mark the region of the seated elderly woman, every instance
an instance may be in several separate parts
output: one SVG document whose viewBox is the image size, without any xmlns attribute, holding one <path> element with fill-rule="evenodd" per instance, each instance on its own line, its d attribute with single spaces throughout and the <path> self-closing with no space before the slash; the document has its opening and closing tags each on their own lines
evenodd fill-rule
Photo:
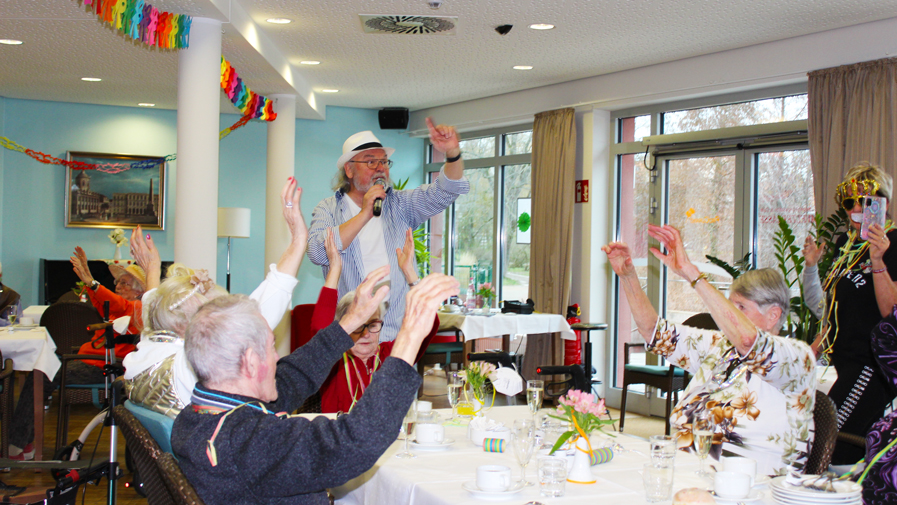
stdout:
<svg viewBox="0 0 897 505">
<path fill-rule="evenodd" d="M 144 293 L 146 285 L 146 277 L 142 268 L 136 265 L 131 265 L 125 268 L 112 264 L 109 268 L 115 279 L 115 292 L 110 291 L 94 279 L 89 269 L 87 256 L 81 247 L 76 247 L 74 254 L 70 259 L 75 273 L 84 284 L 87 296 L 96 309 L 103 315 L 105 301 L 110 303 L 110 320 L 126 316 L 130 317 L 127 334 L 139 334 L 143 327 L 141 312 L 142 308 L 140 298 Z M 21 460 L 30 459 L 33 455 L 33 374 L 27 374 L 13 417 L 10 430 L 10 456 L 14 459 Z M 99 359 L 95 360 L 73 360 L 66 366 L 66 381 L 68 385 L 101 383 L 105 380 L 102 368 L 105 364 L 104 330 L 97 330 L 92 340 L 83 344 L 79 349 L 78 354 L 96 355 Z M 135 346 L 129 343 L 115 344 L 116 359 L 121 360 L 134 350 Z M 61 374 L 57 374 L 52 382 L 44 377 L 44 391 L 48 396 L 61 382 Z"/>
<path fill-rule="evenodd" d="M 160 257 L 148 234 L 145 240 L 139 227 L 131 241 L 132 255 L 148 269 L 150 286 L 158 285 L 158 289 L 151 289 L 145 296 L 145 314 L 146 328 L 136 351 L 127 356 L 123 363 L 126 369 L 124 378 L 130 382 L 129 396 L 132 402 L 174 418 L 189 402 L 197 379 L 185 356 L 183 336 L 191 318 L 204 303 L 229 293 L 212 281 L 205 270 L 194 271 L 181 264 L 174 264 L 168 270 L 166 280 L 159 285 Z M 291 176 L 282 192 L 284 216 L 292 236 L 291 243 L 277 264 L 271 265 L 269 273 L 250 298 L 259 302 L 261 313 L 271 328 L 276 327 L 287 310 L 297 283 L 296 275 L 304 253 L 307 231 L 300 209 L 301 190 Z"/>
<path fill-rule="evenodd" d="M 366 323 L 350 336 L 357 342 L 333 367 L 321 390 L 321 411 L 325 413 L 349 412 L 370 384 L 373 373 L 378 370 L 383 361 L 391 354 L 394 342 L 379 342 L 379 334 L 387 308 L 385 300 Z M 344 317 L 355 296 L 355 291 L 349 292 L 337 303 L 337 285 L 342 267 L 341 257 L 333 238 L 333 231 L 329 230 L 325 242 L 330 268 L 319 296 L 312 318 L 312 332 L 316 333 Z M 416 285 L 419 279 L 417 271 L 412 231 L 408 228 L 403 249 L 396 249 L 399 264 L 408 285 Z M 438 329 L 439 322 L 438 315 L 427 337 L 422 344 L 415 362 L 419 361 Z"/>
<path fill-rule="evenodd" d="M 780 328 L 787 314 L 790 296 L 782 276 L 770 268 L 746 272 L 733 283 L 729 300 L 717 290 L 688 258 L 678 231 L 672 226 L 649 226 L 649 234 L 665 246 L 666 254 L 652 247 L 651 252 L 676 274 L 689 281 L 721 329 L 721 333 L 683 326 L 659 317 L 640 285 L 627 245 L 618 241 L 603 248 L 630 304 L 634 319 L 650 350 L 695 375 L 668 421 L 679 431 L 679 446 L 686 449 L 692 442 L 691 424 L 700 413 L 710 412 L 715 423 L 713 455 L 718 458 L 722 450 L 757 459 L 759 473 L 770 474 L 782 470 L 789 465 L 801 468 L 808 451 L 808 440 L 813 428 L 813 408 L 815 393 L 815 360 L 809 346 L 803 342 L 774 335 Z"/>
</svg>

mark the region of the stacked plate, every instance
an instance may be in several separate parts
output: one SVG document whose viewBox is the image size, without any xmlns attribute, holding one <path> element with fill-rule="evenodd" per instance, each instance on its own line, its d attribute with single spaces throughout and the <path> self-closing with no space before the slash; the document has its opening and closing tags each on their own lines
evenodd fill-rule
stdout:
<svg viewBox="0 0 897 505">
<path fill-rule="evenodd" d="M 787 484 L 784 476 L 772 479 L 769 484 L 772 495 L 777 503 L 785 505 L 862 505 L 861 489 L 861 485 L 850 481 L 839 481 L 833 483 L 836 492 L 819 491 L 804 486 Z M 802 481 L 811 483 L 817 476 L 807 475 Z M 823 484 L 824 480 L 819 478 L 819 485 Z"/>
</svg>

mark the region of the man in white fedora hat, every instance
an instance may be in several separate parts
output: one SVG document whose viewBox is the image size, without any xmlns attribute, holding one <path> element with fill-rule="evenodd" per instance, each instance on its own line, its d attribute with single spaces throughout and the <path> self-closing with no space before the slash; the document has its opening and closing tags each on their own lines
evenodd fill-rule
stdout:
<svg viewBox="0 0 897 505">
<path fill-rule="evenodd" d="M 355 289 L 371 271 L 384 265 L 390 265 L 390 284 L 389 307 L 380 336 L 380 341 L 390 341 L 396 338 L 404 312 L 406 294 L 409 288 L 404 279 L 398 257 L 400 250 L 413 251 L 410 232 L 435 215 L 443 211 L 459 196 L 469 191 L 469 184 L 463 173 L 464 166 L 459 145 L 459 137 L 454 127 L 435 124 L 427 117 L 427 124 L 433 149 L 445 155 L 446 161 L 435 182 L 410 190 L 393 190 L 388 172 L 393 162 L 389 159 L 395 149 L 383 146 L 371 130 L 354 134 L 345 141 L 342 154 L 337 161 L 338 170 L 334 185 L 335 195 L 320 202 L 314 210 L 309 232 L 308 255 L 315 264 L 322 265 L 325 277 L 331 267 L 324 244 L 331 229 L 343 265 L 338 290 L 339 297 Z"/>
</svg>

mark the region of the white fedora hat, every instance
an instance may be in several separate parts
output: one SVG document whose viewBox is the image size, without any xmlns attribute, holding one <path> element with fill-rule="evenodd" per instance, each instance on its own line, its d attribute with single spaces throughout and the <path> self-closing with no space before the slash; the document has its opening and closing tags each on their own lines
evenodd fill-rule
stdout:
<svg viewBox="0 0 897 505">
<path fill-rule="evenodd" d="M 388 159 L 395 152 L 395 148 L 383 147 L 378 138 L 370 131 L 362 131 L 351 136 L 344 142 L 343 149 L 343 153 L 339 158 L 337 162 L 337 166 L 339 170 L 343 169 L 345 163 L 361 152 L 373 149 L 381 149 L 385 151 Z"/>
</svg>

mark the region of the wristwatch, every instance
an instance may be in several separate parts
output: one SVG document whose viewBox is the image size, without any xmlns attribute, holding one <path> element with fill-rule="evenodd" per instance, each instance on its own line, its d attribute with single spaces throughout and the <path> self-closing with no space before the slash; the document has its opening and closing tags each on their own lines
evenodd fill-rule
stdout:
<svg viewBox="0 0 897 505">
<path fill-rule="evenodd" d="M 94 279 L 89 285 L 90 289 L 96 291 L 96 289 L 100 286 L 100 282 Z"/>
</svg>

